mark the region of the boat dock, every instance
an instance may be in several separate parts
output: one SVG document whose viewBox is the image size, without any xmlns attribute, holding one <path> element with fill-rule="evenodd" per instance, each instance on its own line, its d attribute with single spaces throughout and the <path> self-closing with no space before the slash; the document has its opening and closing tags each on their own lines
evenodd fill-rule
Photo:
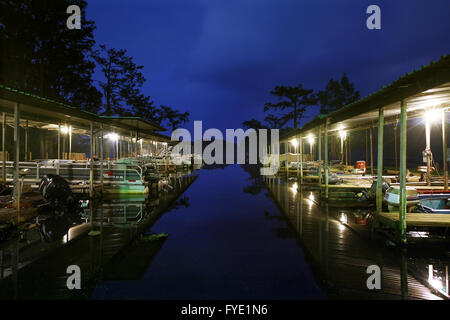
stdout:
<svg viewBox="0 0 450 320">
<path fill-rule="evenodd" d="M 429 299 L 433 300 L 448 299 L 445 295 L 434 290 L 427 280 L 419 278 L 408 263 L 406 249 L 399 248 L 394 251 L 379 245 L 370 240 L 370 232 L 366 231 L 361 235 L 339 221 L 339 210 L 320 203 L 318 191 L 297 190 L 292 184 L 287 184 L 277 178 L 271 177 L 264 180 L 270 195 L 295 234 L 308 259 L 308 263 L 313 266 L 317 283 L 323 287 L 329 297 L 335 299 L 372 299 L 376 300 L 393 299 Z M 372 265 L 380 266 L 382 278 L 380 290 L 368 290 L 366 283 L 368 275 L 367 268 Z"/>
<path fill-rule="evenodd" d="M 0 215 L 8 216 L 11 210 L 17 210 L 17 220 L 22 221 L 20 212 L 28 205 L 21 202 L 28 197 L 27 193 L 33 192 L 44 175 L 55 174 L 64 178 L 70 185 L 74 193 L 81 193 L 85 197 L 93 199 L 99 195 L 143 194 L 157 192 L 159 182 L 178 172 L 189 173 L 195 166 L 187 164 L 175 165 L 170 158 L 171 138 L 159 132 L 167 130 L 155 123 L 137 117 L 121 116 L 102 116 L 84 111 L 77 107 L 24 92 L 0 85 L 0 122 L 2 129 L 2 148 L 0 154 L 0 175 L 3 188 L 12 188 L 10 199 L 14 202 L 9 208 L 0 208 Z"/>
<path fill-rule="evenodd" d="M 376 214 L 375 218 L 379 224 L 395 225 L 398 229 L 399 242 L 407 244 L 407 226 L 430 227 L 448 227 L 448 218 L 431 215 L 416 216 L 407 213 L 406 198 L 406 186 L 412 186 L 419 191 L 436 189 L 448 191 L 448 166 L 447 121 L 450 104 L 450 56 L 446 55 L 439 60 L 403 76 L 375 93 L 326 115 L 320 115 L 304 125 L 280 137 L 280 146 L 270 146 L 269 153 L 278 156 L 280 167 L 277 175 L 296 179 L 302 186 L 315 187 L 321 190 L 321 197 L 327 201 L 337 198 L 347 191 L 361 192 L 368 189 L 374 181 Z M 408 143 L 418 143 L 407 141 L 408 125 L 412 120 L 416 126 L 419 121 L 423 123 L 425 130 L 423 159 L 426 165 L 422 166 L 418 174 L 407 168 L 407 157 Z M 400 187 L 400 208 L 397 214 L 383 214 L 383 192 L 382 187 L 384 179 Z M 431 152 L 431 126 L 440 127 L 442 142 L 441 176 L 437 182 L 432 175 L 434 158 Z M 398 168 L 386 170 L 383 165 L 386 152 L 384 142 L 387 138 L 384 133 L 386 126 L 392 127 L 395 148 L 395 158 Z M 351 165 L 350 137 L 365 135 L 365 144 L 358 147 L 366 152 L 364 161 L 359 161 L 358 167 Z M 331 185 L 329 179 L 342 178 L 344 182 Z"/>
<path fill-rule="evenodd" d="M 35 227 L 27 233 L 28 243 L 21 243 L 16 239 L 0 246 L 0 298 L 5 299 L 61 299 L 86 298 L 90 296 L 90 291 L 100 281 L 109 279 L 122 280 L 138 280 L 142 278 L 143 274 L 159 251 L 165 240 L 147 240 L 145 234 L 162 215 L 189 187 L 197 179 L 197 175 L 187 175 L 173 181 L 173 191 L 169 193 L 162 193 L 155 197 L 148 198 L 142 197 L 116 199 L 112 202 L 97 203 L 93 212 L 87 211 L 87 219 L 85 223 L 71 227 L 61 241 L 55 241 L 51 243 L 42 243 Z M 82 290 L 68 290 L 67 285 L 67 266 L 77 264 L 82 271 L 81 286 Z"/>
</svg>

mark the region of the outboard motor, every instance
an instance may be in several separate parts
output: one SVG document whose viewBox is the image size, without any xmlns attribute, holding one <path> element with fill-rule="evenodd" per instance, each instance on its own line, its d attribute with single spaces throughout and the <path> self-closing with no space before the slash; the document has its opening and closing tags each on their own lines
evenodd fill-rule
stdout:
<svg viewBox="0 0 450 320">
<path fill-rule="evenodd" d="M 81 214 L 83 210 L 78 199 L 75 198 L 67 181 L 58 175 L 48 174 L 43 177 L 39 184 L 39 190 L 46 202 L 38 208 L 39 215 L 36 220 L 42 239 L 47 242 L 53 241 L 64 235 L 73 224 L 81 222 Z"/>
<path fill-rule="evenodd" d="M 336 173 L 330 173 L 328 176 L 328 184 L 330 185 L 334 185 L 343 183 L 343 179 L 339 177 Z M 325 174 L 323 174 L 322 177 L 322 182 L 326 181 L 325 180 Z"/>
<path fill-rule="evenodd" d="M 376 198 L 377 181 L 373 181 L 372 185 L 368 191 L 363 190 L 362 192 L 357 194 L 357 199 L 360 201 L 374 201 Z M 389 189 L 390 185 L 384 178 L 382 181 L 382 192 L 383 194 Z"/>
<path fill-rule="evenodd" d="M 158 175 L 156 165 L 153 165 L 149 164 L 144 166 L 143 176 L 143 180 L 146 182 L 154 182 L 158 180 Z"/>
</svg>

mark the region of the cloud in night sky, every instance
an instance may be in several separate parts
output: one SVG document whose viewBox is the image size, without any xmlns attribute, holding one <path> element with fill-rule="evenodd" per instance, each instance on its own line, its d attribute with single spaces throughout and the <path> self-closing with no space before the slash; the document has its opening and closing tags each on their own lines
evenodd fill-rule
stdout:
<svg viewBox="0 0 450 320">
<path fill-rule="evenodd" d="M 269 92 L 275 86 L 281 84 L 293 85 L 301 83 L 307 88 L 322 89 L 331 77 L 337 78 L 346 72 L 364 97 L 401 76 L 450 52 L 450 44 L 448 40 L 450 3 L 446 0 L 420 1 L 411 0 L 381 1 L 341 0 L 226 0 L 158 0 L 100 1 L 89 1 L 87 16 L 96 22 L 97 28 L 95 34 L 97 43 L 117 48 L 124 48 L 134 57 L 136 62 L 145 66 L 144 74 L 148 80 L 144 91 L 158 103 L 191 112 L 191 120 L 204 120 L 204 127 L 230 128 L 241 127 L 242 121 L 252 118 L 264 119 L 263 104 L 272 99 Z M 373 3 L 381 7 L 382 30 L 372 31 L 366 28 L 366 8 Z M 310 111 L 308 120 L 319 111 L 316 107 Z"/>
</svg>

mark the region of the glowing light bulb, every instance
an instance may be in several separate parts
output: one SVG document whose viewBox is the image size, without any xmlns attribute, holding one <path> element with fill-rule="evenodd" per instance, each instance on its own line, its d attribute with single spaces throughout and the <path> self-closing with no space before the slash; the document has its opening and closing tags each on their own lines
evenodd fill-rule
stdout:
<svg viewBox="0 0 450 320">
<path fill-rule="evenodd" d="M 295 149 L 298 145 L 298 143 L 297 139 L 292 139 L 290 142 Z"/>
</svg>

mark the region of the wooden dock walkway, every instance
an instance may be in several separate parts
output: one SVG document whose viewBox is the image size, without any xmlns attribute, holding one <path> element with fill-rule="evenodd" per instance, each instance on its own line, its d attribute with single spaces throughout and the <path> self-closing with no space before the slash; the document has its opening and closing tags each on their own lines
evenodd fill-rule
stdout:
<svg viewBox="0 0 450 320">
<path fill-rule="evenodd" d="M 395 249 L 388 249 L 366 239 L 342 224 L 335 217 L 338 212 L 327 206 L 321 207 L 318 202 L 318 193 L 309 191 L 295 192 L 283 185 L 273 182 L 267 184 L 269 192 L 283 215 L 295 233 L 299 243 L 313 269 L 318 284 L 324 288 L 330 298 L 339 299 L 421 299 L 433 300 L 441 298 L 410 273 L 407 266 L 407 259 L 403 258 L 404 263 L 402 265 L 402 258 Z M 368 276 L 366 272 L 369 265 L 378 265 L 382 272 L 382 290 L 369 290 L 366 285 Z"/>
<path fill-rule="evenodd" d="M 450 227 L 450 214 L 437 214 L 415 213 L 406 213 L 406 222 L 407 226 L 424 227 Z M 379 222 L 395 228 L 397 228 L 400 220 L 399 216 L 399 212 L 382 212 L 378 217 Z"/>
<path fill-rule="evenodd" d="M 94 286 L 99 282 L 106 279 L 113 280 L 138 280 L 143 275 L 163 244 L 163 240 L 152 243 L 139 240 L 140 235 L 146 232 L 196 180 L 197 176 L 186 176 L 181 183 L 176 185 L 172 192 L 160 195 L 157 206 L 147 213 L 145 217 L 138 224 L 118 225 L 108 222 L 106 217 L 104 222 L 94 222 L 100 233 L 94 236 L 87 236 L 91 225 L 86 224 L 77 225 L 67 232 L 68 242 L 61 245 L 59 241 L 48 243 L 42 243 L 38 240 L 29 246 L 24 246 L 18 249 L 20 242 L 12 240 L 10 246 L 3 248 L 9 258 L 1 261 L 0 268 L 6 275 L 3 279 L 0 275 L 0 299 L 6 300 L 15 299 L 84 299 L 89 297 Z M 83 290 L 68 290 L 66 283 L 68 275 L 66 271 L 68 265 L 78 265 L 82 271 L 81 286 Z M 14 251 L 17 258 L 12 259 Z M 96 218 L 102 213 L 96 212 Z M 15 260 L 17 265 L 12 264 Z"/>
</svg>

